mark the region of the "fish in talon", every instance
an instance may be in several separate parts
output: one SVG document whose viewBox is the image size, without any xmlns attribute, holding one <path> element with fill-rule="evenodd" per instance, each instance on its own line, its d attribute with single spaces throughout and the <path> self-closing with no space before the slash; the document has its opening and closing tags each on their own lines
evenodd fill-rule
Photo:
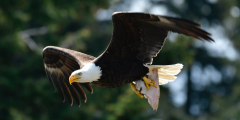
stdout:
<svg viewBox="0 0 240 120">
<path fill-rule="evenodd" d="M 159 99 L 160 95 L 160 89 L 159 85 L 162 85 L 167 83 L 170 82 L 174 81 L 177 77 L 175 75 L 179 74 L 181 70 L 183 67 L 183 65 L 178 63 L 179 64 L 169 65 L 150 65 L 148 66 L 149 70 L 148 77 L 147 79 L 154 81 L 154 85 L 151 85 L 149 89 L 144 80 L 138 80 L 135 85 L 137 90 L 147 99 L 148 99 L 148 102 L 154 110 L 157 110 L 158 108 Z"/>
</svg>

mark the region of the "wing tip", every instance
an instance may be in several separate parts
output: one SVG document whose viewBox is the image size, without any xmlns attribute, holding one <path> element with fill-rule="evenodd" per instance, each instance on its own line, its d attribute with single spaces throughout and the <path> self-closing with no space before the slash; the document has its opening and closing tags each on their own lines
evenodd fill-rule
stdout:
<svg viewBox="0 0 240 120">
<path fill-rule="evenodd" d="M 202 41 L 206 41 L 211 43 L 215 42 L 215 40 L 211 38 L 211 34 L 209 33 L 205 34 L 207 35 L 194 37 L 195 38 Z"/>
<path fill-rule="evenodd" d="M 120 11 L 117 12 L 113 12 L 112 15 L 112 16 L 116 15 L 120 13 L 124 13 Z"/>
<path fill-rule="evenodd" d="M 161 24 L 168 24 L 173 26 L 172 28 L 168 26 L 165 27 L 168 27 L 170 31 L 180 33 L 178 34 L 183 34 L 189 36 L 191 36 L 202 41 L 215 42 L 211 37 L 211 34 L 200 28 L 201 26 L 201 25 L 197 23 L 190 20 L 185 19 L 181 18 L 170 17 L 166 16 L 155 15 L 151 14 L 153 15 L 151 16 L 158 17 L 159 22 L 160 21 L 164 23 Z M 156 18 L 155 20 L 157 20 Z"/>
</svg>

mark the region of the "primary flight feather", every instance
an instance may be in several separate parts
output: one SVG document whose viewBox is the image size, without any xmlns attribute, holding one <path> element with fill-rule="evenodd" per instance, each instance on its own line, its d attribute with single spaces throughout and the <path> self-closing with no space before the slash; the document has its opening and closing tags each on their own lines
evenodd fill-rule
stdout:
<svg viewBox="0 0 240 120">
<path fill-rule="evenodd" d="M 63 100 L 67 98 L 71 105 L 73 104 L 72 96 L 80 107 L 80 95 L 86 103 L 87 98 L 82 86 L 86 87 L 88 91 L 93 92 L 93 91 L 89 83 L 106 88 L 114 88 L 130 83 L 134 91 L 142 98 L 145 92 L 142 91 L 142 86 L 141 88 L 134 82 L 141 81 L 145 84 L 146 89 L 157 88 L 158 84 L 156 86 L 156 80 L 151 79 L 151 75 L 157 75 L 159 78 L 159 85 L 162 82 L 172 81 L 177 78 L 174 75 L 178 74 L 182 68 L 182 64 L 171 65 L 166 67 L 157 65 L 152 66 L 153 57 L 156 57 L 159 52 L 162 48 L 169 32 L 170 31 L 189 36 L 202 40 L 211 41 L 215 41 L 211 38 L 209 33 L 201 29 L 200 30 L 200 25 L 190 21 L 178 18 L 155 15 L 146 13 L 126 12 L 116 12 L 112 14 L 113 28 L 113 33 L 111 42 L 105 51 L 101 55 L 96 58 L 92 56 L 79 52 L 59 47 L 49 46 L 43 49 L 44 66 L 48 79 L 54 88 L 53 82 L 61 95 Z M 157 68 L 158 72 L 154 73 Z"/>
</svg>

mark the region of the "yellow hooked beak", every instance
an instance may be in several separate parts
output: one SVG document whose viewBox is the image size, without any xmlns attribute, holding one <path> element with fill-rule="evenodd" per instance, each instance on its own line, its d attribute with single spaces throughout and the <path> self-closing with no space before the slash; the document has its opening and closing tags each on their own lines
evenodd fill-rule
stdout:
<svg viewBox="0 0 240 120">
<path fill-rule="evenodd" d="M 79 79 L 81 79 L 81 77 L 76 77 L 75 75 L 71 75 L 69 78 L 69 81 L 70 85 L 74 82 L 75 82 Z"/>
</svg>

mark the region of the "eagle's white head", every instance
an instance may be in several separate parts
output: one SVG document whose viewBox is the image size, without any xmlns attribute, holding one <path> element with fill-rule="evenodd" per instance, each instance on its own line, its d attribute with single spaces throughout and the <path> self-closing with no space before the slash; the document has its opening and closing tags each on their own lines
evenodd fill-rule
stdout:
<svg viewBox="0 0 240 120">
<path fill-rule="evenodd" d="M 70 84 L 74 82 L 84 83 L 89 82 L 97 81 L 99 78 L 100 80 L 100 78 L 102 74 L 102 72 L 99 66 L 97 66 L 93 63 L 89 63 L 87 64 L 82 68 L 73 72 L 72 73 L 69 78 L 69 82 Z"/>
</svg>

